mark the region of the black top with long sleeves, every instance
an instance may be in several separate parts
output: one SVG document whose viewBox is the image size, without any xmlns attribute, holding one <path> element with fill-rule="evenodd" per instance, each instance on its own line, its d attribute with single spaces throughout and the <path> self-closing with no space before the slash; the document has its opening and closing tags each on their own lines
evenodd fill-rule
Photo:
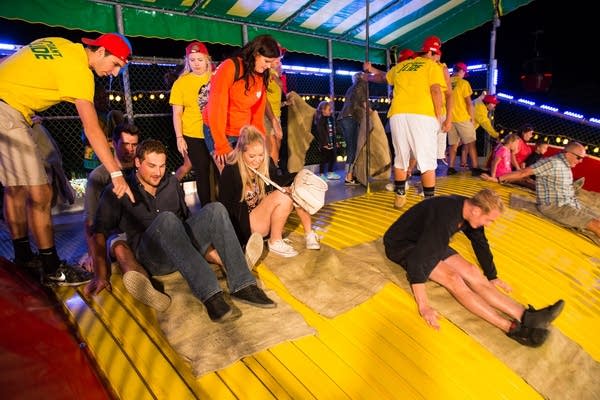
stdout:
<svg viewBox="0 0 600 400">
<path fill-rule="evenodd" d="M 408 247 L 412 248 L 406 258 L 406 265 L 402 266 L 406 269 L 408 279 L 411 284 L 424 283 L 433 269 L 443 258 L 447 251 L 451 237 L 459 231 L 463 232 L 471 242 L 472 247 L 486 277 L 490 280 L 497 278 L 497 273 L 490 248 L 483 227 L 474 228 L 462 217 L 463 205 L 467 197 L 456 195 L 435 197 L 422 201 L 409 209 L 396 221 L 391 225 L 385 233 L 383 239 L 386 248 L 397 248 Z"/>
</svg>

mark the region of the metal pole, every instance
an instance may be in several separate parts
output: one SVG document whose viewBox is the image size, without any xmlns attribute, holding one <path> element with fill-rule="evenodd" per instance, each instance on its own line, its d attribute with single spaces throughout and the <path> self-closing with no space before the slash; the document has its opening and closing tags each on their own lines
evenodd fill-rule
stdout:
<svg viewBox="0 0 600 400">
<path fill-rule="evenodd" d="M 369 175 L 370 167 L 370 110 L 369 89 L 369 85 L 367 81 L 366 90 L 366 97 L 367 101 L 366 108 L 365 129 L 366 139 L 366 193 L 370 195 L 370 173 Z M 366 39 L 365 52 L 365 62 L 369 62 L 369 42 L 370 38 L 369 29 L 369 20 L 370 16 L 369 11 L 369 0 L 365 0 L 366 23 L 365 26 Z"/>
<path fill-rule="evenodd" d="M 248 42 L 248 26 L 245 24 L 243 24 L 242 27 L 242 35 L 243 45 L 246 45 Z"/>
<path fill-rule="evenodd" d="M 134 120 L 133 107 L 131 92 L 130 88 L 129 69 L 125 68 L 122 72 L 123 87 L 125 104 L 126 108 L 126 113 L 129 120 L 132 121 Z M 121 5 L 115 5 L 115 14 L 118 32 L 123 35 L 125 34 L 124 29 L 122 7 Z"/>
<path fill-rule="evenodd" d="M 490 57 L 488 66 L 487 83 L 487 90 L 489 94 L 495 94 L 496 90 L 496 84 L 495 80 L 497 67 L 497 61 L 495 58 L 496 32 L 498 27 L 500 26 L 500 21 L 497 9 L 494 14 L 494 18 L 492 22 L 492 30 L 490 36 Z M 492 144 L 489 135 L 485 135 L 484 144 L 484 155 L 486 159 L 487 159 L 492 149 Z"/>
<path fill-rule="evenodd" d="M 328 38 L 327 42 L 328 50 L 328 66 L 330 71 L 329 78 L 329 87 L 330 99 L 331 109 L 333 110 L 333 114 L 334 132 L 337 132 L 336 128 L 335 107 L 335 99 L 334 80 L 333 59 L 333 49 L 332 40 Z"/>
</svg>

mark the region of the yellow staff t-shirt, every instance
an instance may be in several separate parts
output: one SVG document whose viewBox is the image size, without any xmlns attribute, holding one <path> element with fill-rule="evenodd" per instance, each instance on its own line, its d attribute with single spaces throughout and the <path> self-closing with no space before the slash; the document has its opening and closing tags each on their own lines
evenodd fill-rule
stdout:
<svg viewBox="0 0 600 400">
<path fill-rule="evenodd" d="M 62 38 L 50 37 L 36 40 L 4 60 L 0 65 L 0 98 L 8 104 L 22 113 L 29 123 L 33 114 L 44 110 L 62 101 L 74 103 L 76 99 L 86 100 L 93 103 L 94 97 L 94 77 L 83 46 Z"/>
<path fill-rule="evenodd" d="M 435 117 L 435 112 L 430 90 L 431 86 L 436 84 L 440 85 L 442 91 L 446 89 L 446 85 L 442 69 L 438 63 L 433 60 L 422 57 L 403 61 L 392 68 L 386 75 L 387 84 L 393 85 L 393 97 L 389 113 L 390 116 L 401 113 L 408 113 L 424 115 Z"/>
<path fill-rule="evenodd" d="M 203 119 L 198 102 L 198 93 L 201 87 L 208 84 L 211 75 L 209 71 L 205 73 L 201 75 L 192 73 L 188 73 L 179 77 L 172 86 L 169 102 L 172 105 L 176 105 L 183 106 L 182 123 L 182 133 L 189 137 L 204 139 L 203 126 Z"/>
</svg>

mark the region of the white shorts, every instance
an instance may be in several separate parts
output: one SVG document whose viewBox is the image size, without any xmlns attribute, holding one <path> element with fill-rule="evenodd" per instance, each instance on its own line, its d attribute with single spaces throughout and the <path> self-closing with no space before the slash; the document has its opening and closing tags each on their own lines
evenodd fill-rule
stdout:
<svg viewBox="0 0 600 400">
<path fill-rule="evenodd" d="M 422 172 L 431 171 L 437 169 L 437 134 L 440 129 L 439 121 L 434 117 L 416 114 L 395 114 L 389 119 L 393 146 L 395 151 L 394 168 L 399 169 L 406 170 L 409 164 L 411 152 L 416 160 L 418 169 Z"/>
</svg>

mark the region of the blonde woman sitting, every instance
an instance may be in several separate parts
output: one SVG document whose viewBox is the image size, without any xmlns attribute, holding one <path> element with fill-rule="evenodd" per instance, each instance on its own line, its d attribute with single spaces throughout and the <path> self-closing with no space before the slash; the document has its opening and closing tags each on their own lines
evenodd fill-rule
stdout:
<svg viewBox="0 0 600 400">
<path fill-rule="evenodd" d="M 278 190 L 274 190 L 252 171 L 255 170 L 284 187 L 291 183 L 293 179 L 293 175 L 278 176 L 274 173 L 269 174 L 270 170 L 275 171 L 274 166 L 269 160 L 264 135 L 253 126 L 247 125 L 241 129 L 238 141 L 233 153 L 222 172 L 219 182 L 219 200 L 227 209 L 241 244 L 246 244 L 251 235 L 259 234 L 263 237 L 269 236 L 268 247 L 270 251 L 284 257 L 294 257 L 299 252 L 283 240 L 283 230 L 288 217 L 294 208 L 291 196 Z M 312 230 L 310 213 L 296 206 L 297 213 L 305 231 L 306 248 L 317 250 L 321 248 L 316 233 Z"/>
</svg>

